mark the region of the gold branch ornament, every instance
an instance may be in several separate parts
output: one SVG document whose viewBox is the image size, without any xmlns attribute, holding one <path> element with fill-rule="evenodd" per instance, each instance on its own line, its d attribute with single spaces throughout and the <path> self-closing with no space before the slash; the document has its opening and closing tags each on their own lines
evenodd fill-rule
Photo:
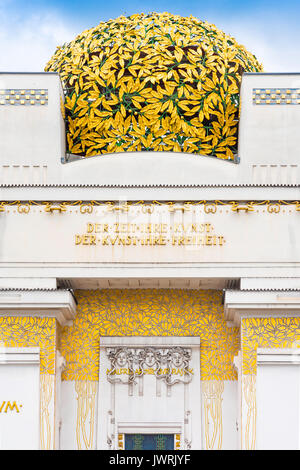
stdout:
<svg viewBox="0 0 300 470">
<path fill-rule="evenodd" d="M 246 450 L 254 450 L 256 442 L 256 420 L 257 416 L 256 399 L 256 376 L 257 375 L 253 374 L 243 376 L 243 388 L 245 400 L 247 407 L 247 411 L 245 427 L 245 433 L 244 437 Z"/>
<path fill-rule="evenodd" d="M 77 450 L 85 449 L 88 450 L 93 449 L 94 439 L 95 414 L 96 406 L 97 383 L 88 381 L 75 381 L 75 390 L 77 394 L 77 413 L 76 430 Z"/>
<path fill-rule="evenodd" d="M 233 38 L 212 25 L 191 16 L 187 18 L 167 13 L 150 13 L 124 16 L 101 23 L 97 26 L 78 35 L 73 41 L 58 48 L 46 66 L 44 71 L 57 71 L 61 78 L 66 96 L 65 103 L 68 152 L 85 157 L 109 153 L 129 151 L 172 151 L 208 155 L 236 162 L 238 120 L 239 116 L 239 90 L 242 72 L 261 72 L 262 68 L 257 59 Z"/>
<path fill-rule="evenodd" d="M 206 449 L 222 449 L 223 432 L 222 409 L 222 403 L 223 399 L 222 396 L 224 389 L 224 382 L 219 380 L 212 380 L 210 381 L 203 381 L 202 383 L 204 414 L 205 434 Z"/>
<path fill-rule="evenodd" d="M 50 409 L 49 409 L 53 393 L 54 382 L 53 377 L 55 376 L 48 374 L 41 374 L 40 377 L 40 432 L 40 443 L 41 449 L 46 450 L 50 450 L 51 446 L 51 432 L 50 413 Z"/>
</svg>

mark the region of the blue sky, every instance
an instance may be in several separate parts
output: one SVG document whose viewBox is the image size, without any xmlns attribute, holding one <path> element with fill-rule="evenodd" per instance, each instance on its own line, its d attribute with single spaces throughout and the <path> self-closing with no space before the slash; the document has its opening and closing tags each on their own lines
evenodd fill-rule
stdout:
<svg viewBox="0 0 300 470">
<path fill-rule="evenodd" d="M 192 15 L 212 23 L 233 36 L 255 54 L 269 72 L 300 72 L 300 0 L 239 0 L 184 0 L 129 0 L 125 1 L 83 0 L 48 1 L 44 0 L 0 0 L 0 71 L 41 71 L 57 46 L 72 39 L 80 32 L 108 19 L 140 12 L 156 11 L 161 12 L 166 11 L 184 16 Z"/>
</svg>

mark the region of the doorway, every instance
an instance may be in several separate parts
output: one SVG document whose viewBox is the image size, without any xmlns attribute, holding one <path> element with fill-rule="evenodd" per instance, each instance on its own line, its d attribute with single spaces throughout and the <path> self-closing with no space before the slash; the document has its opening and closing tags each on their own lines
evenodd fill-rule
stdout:
<svg viewBox="0 0 300 470">
<path fill-rule="evenodd" d="M 113 449 L 136 450 L 140 449 L 167 450 L 201 449 L 201 409 L 200 386 L 200 339 L 196 337 L 101 337 L 100 342 L 100 357 L 98 415 L 98 449 Z"/>
</svg>

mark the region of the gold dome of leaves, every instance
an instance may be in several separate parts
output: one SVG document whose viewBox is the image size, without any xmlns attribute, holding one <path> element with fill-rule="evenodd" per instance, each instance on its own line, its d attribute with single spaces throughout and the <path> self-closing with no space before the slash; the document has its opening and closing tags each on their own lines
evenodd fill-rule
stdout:
<svg viewBox="0 0 300 470">
<path fill-rule="evenodd" d="M 78 35 L 73 41 L 58 48 L 46 67 L 44 71 L 57 71 L 60 75 L 66 95 L 65 106 L 68 149 L 70 153 L 85 156 L 127 151 L 169 151 L 202 154 L 234 161 L 237 148 L 237 139 L 239 104 L 239 87 L 243 71 L 258 72 L 263 70 L 257 59 L 234 39 L 212 25 L 192 17 L 186 18 L 165 13 L 135 14 L 101 23 L 97 26 Z"/>
</svg>

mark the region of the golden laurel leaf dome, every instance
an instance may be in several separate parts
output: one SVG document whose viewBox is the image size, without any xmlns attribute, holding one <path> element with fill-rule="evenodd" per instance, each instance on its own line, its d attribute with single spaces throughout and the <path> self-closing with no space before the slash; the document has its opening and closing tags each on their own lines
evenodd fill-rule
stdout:
<svg viewBox="0 0 300 470">
<path fill-rule="evenodd" d="M 132 15 L 101 23 L 97 26 L 78 35 L 73 41 L 58 48 L 46 66 L 45 71 L 57 71 L 61 78 L 66 96 L 65 104 L 68 151 L 74 155 L 88 156 L 127 151 L 169 151 L 201 154 L 234 161 L 237 149 L 237 137 L 239 110 L 239 87 L 243 71 L 258 72 L 263 70 L 257 59 L 233 38 L 212 25 L 192 17 L 186 18 L 165 13 L 149 13 Z"/>
</svg>

